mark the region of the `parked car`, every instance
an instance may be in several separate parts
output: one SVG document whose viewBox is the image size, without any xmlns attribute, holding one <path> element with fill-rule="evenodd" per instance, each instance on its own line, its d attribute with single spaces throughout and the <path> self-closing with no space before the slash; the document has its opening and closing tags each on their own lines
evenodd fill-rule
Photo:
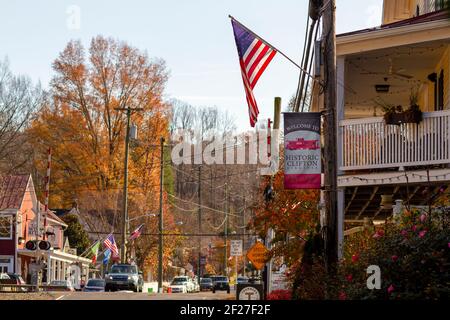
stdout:
<svg viewBox="0 0 450 320">
<path fill-rule="evenodd" d="M 50 289 L 53 291 L 75 291 L 74 287 L 73 287 L 71 282 L 68 280 L 54 280 L 50 282 L 49 286 L 53 287 Z"/>
<path fill-rule="evenodd" d="M 10 278 L 7 273 L 0 273 L 0 280 L 10 280 Z"/>
<path fill-rule="evenodd" d="M 211 291 L 213 286 L 213 282 L 211 278 L 201 278 L 200 283 L 200 290 L 203 291 Z"/>
<path fill-rule="evenodd" d="M 213 282 L 213 286 L 212 291 L 214 293 L 217 291 L 227 291 L 227 293 L 230 293 L 230 288 L 229 281 L 228 277 L 224 276 L 213 276 L 212 278 Z"/>
<path fill-rule="evenodd" d="M 82 291 L 85 292 L 104 292 L 105 290 L 105 280 L 103 279 L 88 279 L 88 280 Z"/>
<path fill-rule="evenodd" d="M 184 276 L 176 276 L 178 277 L 174 277 L 169 287 L 170 288 L 172 293 L 185 293 L 189 292 L 188 289 L 188 277 Z"/>
<path fill-rule="evenodd" d="M 11 284 L 22 285 L 26 285 L 26 283 L 24 280 L 21 275 L 14 273 L 7 273 L 7 274 L 9 277 L 11 282 L 10 282 Z M 25 292 L 29 290 L 26 287 L 22 287 L 18 290 Z"/>
<path fill-rule="evenodd" d="M 249 279 L 249 283 L 254 284 L 261 284 L 263 282 L 261 277 L 259 276 L 253 276 L 253 277 Z"/>
<path fill-rule="evenodd" d="M 131 290 L 135 292 L 142 292 L 143 287 L 144 283 L 141 271 L 138 271 L 137 265 L 123 264 L 117 264 L 112 266 L 110 271 L 105 277 L 105 291 L 127 290 Z"/>
<path fill-rule="evenodd" d="M 195 291 L 195 286 L 192 278 L 187 276 L 184 276 L 185 279 L 186 277 L 187 283 L 187 292 L 190 293 L 191 293 Z"/>
<path fill-rule="evenodd" d="M 1 285 L 14 284 L 8 275 L 9 274 L 4 273 L 0 273 L 0 285 Z M 11 291 L 11 288 L 9 287 L 1 287 L 2 291 Z"/>
<path fill-rule="evenodd" d="M 236 284 L 245 284 L 249 283 L 249 278 L 245 276 L 238 276 L 237 279 Z"/>
<path fill-rule="evenodd" d="M 0 273 L 0 284 L 11 284 L 11 279 L 8 275 L 7 273 Z"/>
<path fill-rule="evenodd" d="M 24 285 L 26 284 L 21 275 L 14 273 L 7 273 L 7 274 L 11 280 L 14 280 L 15 284 L 20 285 Z"/>
</svg>

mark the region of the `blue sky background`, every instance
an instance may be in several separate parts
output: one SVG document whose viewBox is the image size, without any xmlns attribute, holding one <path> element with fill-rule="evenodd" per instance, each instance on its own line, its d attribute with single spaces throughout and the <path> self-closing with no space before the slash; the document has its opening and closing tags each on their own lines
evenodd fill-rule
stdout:
<svg viewBox="0 0 450 320">
<path fill-rule="evenodd" d="M 296 61 L 300 63 L 303 46 L 308 0 L 229 0 L 225 1 L 211 0 L 145 0 L 79 0 L 15 0 L 3 1 L 0 13 L 0 58 L 7 56 L 13 72 L 28 75 L 46 87 L 53 74 L 51 64 L 70 39 L 81 39 L 87 48 L 91 38 L 96 35 L 110 36 L 122 40 L 146 52 L 152 57 L 164 58 L 171 75 L 167 86 L 166 97 L 180 99 L 197 106 L 215 106 L 227 110 L 235 116 L 239 130 L 249 129 L 247 108 L 233 35 L 228 15 L 232 15 Z M 260 117 L 271 117 L 273 110 L 273 97 L 282 96 L 284 106 L 296 91 L 299 70 L 278 53 L 255 87 L 255 94 L 261 113 Z M 337 29 L 338 33 L 379 25 L 381 21 L 382 0 L 337 0 Z M 68 28 L 68 8 L 74 4 L 80 8 L 80 29 Z"/>
</svg>

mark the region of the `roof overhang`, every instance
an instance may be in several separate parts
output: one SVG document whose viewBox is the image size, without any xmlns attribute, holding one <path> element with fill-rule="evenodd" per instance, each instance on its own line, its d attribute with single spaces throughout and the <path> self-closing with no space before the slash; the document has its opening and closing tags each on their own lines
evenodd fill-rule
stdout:
<svg viewBox="0 0 450 320">
<path fill-rule="evenodd" d="M 441 40 L 450 40 L 450 20 L 446 19 L 428 22 L 385 29 L 381 28 L 358 33 L 345 34 L 337 37 L 336 41 L 337 49 L 337 56 L 342 56 L 381 49 L 432 41 Z"/>
<path fill-rule="evenodd" d="M 47 220 L 52 223 L 52 224 L 61 226 L 65 228 L 69 227 L 68 226 L 67 224 L 56 220 L 49 217 L 47 217 Z"/>
<path fill-rule="evenodd" d="M 84 264 L 88 264 L 91 263 L 91 259 L 85 258 L 57 250 L 43 251 L 39 250 L 33 251 L 25 249 L 18 249 L 17 251 L 19 255 L 22 255 L 32 257 L 48 257 L 70 263 L 74 263 L 79 262 Z"/>
</svg>

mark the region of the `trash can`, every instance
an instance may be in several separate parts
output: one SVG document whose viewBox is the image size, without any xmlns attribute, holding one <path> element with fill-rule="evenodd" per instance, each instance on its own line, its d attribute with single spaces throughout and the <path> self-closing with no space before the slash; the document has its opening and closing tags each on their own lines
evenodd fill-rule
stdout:
<svg viewBox="0 0 450 320">
<path fill-rule="evenodd" d="M 148 288 L 148 293 L 153 293 L 153 288 L 151 287 Z"/>
</svg>

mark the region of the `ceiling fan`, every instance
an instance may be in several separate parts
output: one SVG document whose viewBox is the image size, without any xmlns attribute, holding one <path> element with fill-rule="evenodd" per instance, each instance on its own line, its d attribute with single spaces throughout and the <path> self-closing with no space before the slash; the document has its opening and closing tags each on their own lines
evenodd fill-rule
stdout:
<svg viewBox="0 0 450 320">
<path fill-rule="evenodd" d="M 364 72 L 360 74 L 382 75 L 385 75 L 401 77 L 403 78 L 410 79 L 414 78 L 414 76 L 402 73 L 407 70 L 403 69 L 398 69 L 394 68 L 392 58 L 389 58 L 389 66 L 388 71 L 387 73 L 373 72 Z"/>
</svg>

